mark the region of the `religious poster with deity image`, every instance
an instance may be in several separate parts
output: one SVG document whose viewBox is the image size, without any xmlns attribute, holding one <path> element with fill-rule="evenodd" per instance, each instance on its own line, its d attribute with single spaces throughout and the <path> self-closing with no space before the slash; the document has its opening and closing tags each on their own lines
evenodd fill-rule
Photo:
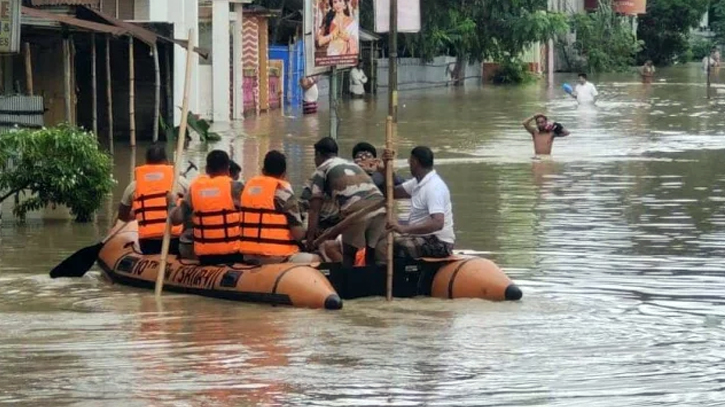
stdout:
<svg viewBox="0 0 725 407">
<path fill-rule="evenodd" d="M 356 65 L 359 57 L 359 20 L 360 0 L 311 0 L 313 4 L 312 10 L 314 23 L 313 27 L 314 47 L 314 67 L 322 67 L 352 65 Z"/>
</svg>

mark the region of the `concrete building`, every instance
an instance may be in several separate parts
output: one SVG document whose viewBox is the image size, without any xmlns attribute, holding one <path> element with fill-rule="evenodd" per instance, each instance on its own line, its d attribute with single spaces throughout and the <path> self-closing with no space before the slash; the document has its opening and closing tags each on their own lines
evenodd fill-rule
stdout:
<svg viewBox="0 0 725 407">
<path fill-rule="evenodd" d="M 171 22 L 174 26 L 174 37 L 178 39 L 186 39 L 189 29 L 194 29 L 194 41 L 201 47 L 209 47 L 211 63 L 201 62 L 198 56 L 194 55 L 191 93 L 196 96 L 191 98 L 189 105 L 191 111 L 202 114 L 202 117 L 223 123 L 242 118 L 243 111 L 242 40 L 243 5 L 250 4 L 252 0 L 101 0 L 107 7 L 118 12 L 118 17 L 139 22 Z M 174 106 L 181 106 L 183 94 L 185 63 L 185 50 L 176 47 L 174 57 Z M 204 28 L 208 28 L 209 24 L 200 24 L 200 13 L 211 20 L 211 33 L 201 33 L 204 43 L 200 42 L 200 31 Z M 180 109 L 174 109 L 175 121 L 180 120 Z M 132 10 L 132 16 L 127 15 Z"/>
</svg>

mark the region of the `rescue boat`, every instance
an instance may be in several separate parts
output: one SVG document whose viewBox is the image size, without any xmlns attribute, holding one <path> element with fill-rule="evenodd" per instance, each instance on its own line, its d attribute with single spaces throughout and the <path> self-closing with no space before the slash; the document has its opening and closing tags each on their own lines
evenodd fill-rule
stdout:
<svg viewBox="0 0 725 407">
<path fill-rule="evenodd" d="M 342 300 L 329 281 L 318 269 L 309 265 L 286 263 L 256 266 L 243 264 L 202 266 L 195 261 L 181 259 L 173 255 L 168 255 L 165 277 L 164 290 L 246 302 L 253 302 L 309 308 L 342 309 Z M 106 242 L 99 254 L 97 262 L 104 273 L 111 281 L 126 285 L 143 288 L 154 288 L 160 263 L 160 255 L 145 255 L 139 252 L 137 221 L 126 224 L 119 223 L 110 233 L 111 238 Z"/>
<path fill-rule="evenodd" d="M 248 265 L 244 264 L 201 266 L 196 262 L 168 255 L 164 290 L 231 300 L 310 308 L 341 309 L 343 300 L 386 295 L 386 266 L 357 267 L 351 270 L 345 269 L 338 263 L 326 263 L 309 265 L 288 263 L 265 265 Z M 522 298 L 522 292 L 499 267 L 489 260 L 474 256 L 453 256 L 443 259 L 397 260 L 394 264 L 393 296 L 401 298 L 428 296 L 447 299 L 476 298 L 494 301 L 514 301 Z M 113 282 L 141 288 L 154 288 L 160 260 L 160 255 L 144 255 L 139 251 L 137 222 L 119 223 L 110 233 L 111 238 L 106 242 L 99 255 L 98 264 L 106 276 Z"/>
</svg>

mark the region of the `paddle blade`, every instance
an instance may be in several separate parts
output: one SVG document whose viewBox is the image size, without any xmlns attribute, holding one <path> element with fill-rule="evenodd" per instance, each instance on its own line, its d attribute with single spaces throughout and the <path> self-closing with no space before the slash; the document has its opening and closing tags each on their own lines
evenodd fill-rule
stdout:
<svg viewBox="0 0 725 407">
<path fill-rule="evenodd" d="M 50 273 L 50 278 L 69 277 L 82 277 L 93 265 L 97 259 L 100 252 L 104 245 L 103 243 L 99 243 L 93 246 L 86 247 L 76 252 L 55 267 Z"/>
<path fill-rule="evenodd" d="M 573 88 L 568 83 L 564 83 L 562 86 L 564 91 L 569 94 L 571 94 L 573 92 Z"/>
</svg>

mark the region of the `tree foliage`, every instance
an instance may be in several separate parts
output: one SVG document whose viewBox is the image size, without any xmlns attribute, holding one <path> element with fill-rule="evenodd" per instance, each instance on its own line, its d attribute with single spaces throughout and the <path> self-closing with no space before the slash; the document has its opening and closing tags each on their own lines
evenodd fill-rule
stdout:
<svg viewBox="0 0 725 407">
<path fill-rule="evenodd" d="M 582 72 L 611 72 L 628 70 L 635 63 L 635 55 L 641 50 L 642 42 L 637 40 L 632 30 L 628 17 L 617 15 L 613 9 L 611 0 L 600 0 L 597 10 L 591 13 L 578 13 L 571 16 L 570 25 L 576 33 L 576 39 L 571 45 L 563 47 L 564 55 L 570 69 Z"/>
<path fill-rule="evenodd" d="M 688 35 L 691 29 L 697 27 L 703 15 L 708 9 L 709 0 L 648 0 L 646 14 L 639 17 L 638 26 L 638 38 L 644 41 L 644 46 L 638 57 L 641 62 L 650 58 L 657 65 L 664 65 L 672 63 L 676 57 L 689 48 Z"/>
<path fill-rule="evenodd" d="M 114 184 L 112 173 L 113 164 L 111 157 L 99 149 L 98 142 L 92 134 L 68 125 L 61 125 L 54 128 L 46 128 L 39 130 L 16 130 L 0 134 L 0 202 L 10 197 L 15 197 L 14 215 L 22 219 L 30 211 L 58 204 L 66 205 L 79 222 L 89 221 L 95 211 L 99 209 L 105 197 L 111 190 Z M 23 193 L 27 199 L 22 201 L 19 198 Z"/>
<path fill-rule="evenodd" d="M 721 43 L 725 43 L 725 0 L 714 0 L 710 2 L 709 15 L 709 24 L 710 28 L 715 34 L 715 40 Z"/>
<path fill-rule="evenodd" d="M 489 58 L 499 61 L 513 58 L 534 42 L 547 40 L 568 29 L 565 17 L 561 14 L 546 12 L 546 0 L 421 0 L 421 33 L 404 36 L 403 45 L 414 55 L 429 60 L 438 55 L 448 55 L 466 59 L 484 59 Z"/>
</svg>

